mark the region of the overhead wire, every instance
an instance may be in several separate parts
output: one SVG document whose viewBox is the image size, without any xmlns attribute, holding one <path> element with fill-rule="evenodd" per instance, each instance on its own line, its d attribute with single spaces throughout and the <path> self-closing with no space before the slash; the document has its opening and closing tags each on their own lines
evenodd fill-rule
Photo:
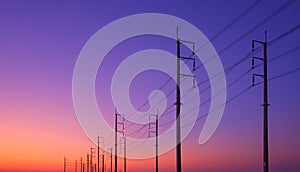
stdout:
<svg viewBox="0 0 300 172">
<path fill-rule="evenodd" d="M 218 55 L 220 55 L 222 54 L 232 47 L 245 38 L 252 33 L 261 26 L 266 23 L 273 18 L 279 14 L 285 9 L 291 5 L 291 4 L 295 2 L 295 0 L 290 0 L 288 1 L 278 8 L 276 10 L 253 27 L 239 37 L 228 45 L 226 46 L 218 52 Z M 212 60 L 212 59 L 218 57 L 216 56 L 212 56 L 214 57 L 210 57 L 207 61 L 203 62 L 201 62 L 203 63 L 195 68 L 197 69 L 203 67 L 204 64 L 207 63 Z M 196 52 L 200 51 L 200 49 L 196 51 Z"/>
<path fill-rule="evenodd" d="M 300 71 L 300 67 L 299 67 L 297 68 L 296 68 L 292 70 L 285 72 L 276 76 L 272 77 L 269 79 L 267 80 L 270 81 L 271 81 L 282 77 L 293 73 L 298 72 Z"/>
<path fill-rule="evenodd" d="M 235 68 L 250 57 L 254 55 L 254 54 L 259 52 L 263 49 L 261 47 L 257 47 L 252 51 L 248 52 L 244 57 L 228 67 L 224 70 L 227 74 L 229 73 Z M 284 38 L 298 29 L 299 29 L 298 25 L 277 37 L 271 40 L 271 44 L 267 44 L 271 46 L 280 40 Z M 234 81 L 227 85 L 228 86 L 227 88 L 231 87 L 235 83 L 242 79 L 247 74 L 252 70 L 250 69 L 249 69 L 246 71 L 237 78 Z M 300 49 L 300 47 L 297 47 L 281 55 L 276 57 L 276 59 Z M 198 84 L 197 87 L 209 81 L 213 78 L 221 74 L 219 73 L 218 73 L 211 78 L 210 78 Z M 199 92 L 200 94 L 204 92 L 210 88 L 210 86 L 208 86 Z M 184 104 L 186 104 L 192 101 L 197 95 L 195 95 Z M 222 93 L 226 89 L 223 89 L 214 96 L 214 97 Z M 168 96 L 167 97 L 175 90 L 173 88 L 172 90 L 168 92 Z M 183 97 L 187 96 L 191 91 L 190 89 Z M 211 98 L 204 102 L 204 104 L 208 103 L 211 99 Z M 173 120 L 174 121 L 166 122 L 166 124 L 168 124 L 175 121 Z M 221 77 L 213 81 L 214 82 L 218 81 Z M 141 129 L 145 128 L 146 124 L 145 125 L 140 128 Z M 275 60 L 275 59 L 271 59 L 268 61 L 272 61 Z M 169 109 L 173 106 L 171 104 L 168 109 Z M 256 67 L 260 66 L 261 65 L 257 65 Z M 198 108 L 194 108 L 193 110 L 196 109 Z M 136 130 L 136 132 L 138 131 L 140 130 Z M 132 135 L 134 134 L 132 133 L 131 133 Z"/>
<path fill-rule="evenodd" d="M 274 61 L 283 57 L 287 55 L 300 49 L 300 45 L 296 47 L 291 49 L 286 52 L 268 60 L 270 62 Z M 240 75 L 234 80 L 229 84 L 227 85 L 227 89 L 228 88 L 235 84 L 253 70 L 251 68 L 247 70 Z M 293 29 L 297 27 L 295 27 L 288 31 L 272 40 L 270 45 L 272 45 L 281 39 L 282 39 L 292 33 L 297 29 Z M 273 78 L 281 77 L 281 75 L 285 76 L 286 75 L 295 72 L 299 71 L 300 69 L 299 70 L 298 68 L 293 70 L 282 74 Z M 212 97 L 200 104 L 200 106 L 201 106 L 209 102 L 214 97 Z M 163 126 L 174 122 L 177 120 L 171 120 L 173 121 L 169 121 L 162 124 L 159 126 Z M 243 59 L 234 64 L 240 64 L 240 62 L 249 57 L 250 53 L 248 53 Z M 202 93 L 210 88 L 210 86 L 207 87 L 200 91 L 200 95 Z M 185 104 L 189 103 L 191 101 L 195 98 L 195 96 L 185 102 Z M 257 64 L 259 65 L 256 65 L 252 68 L 256 68 L 262 66 L 262 64 Z M 226 89 L 223 89 L 214 96 L 216 96 L 218 95 Z M 187 114 L 197 109 L 198 109 L 198 106 L 187 113 Z M 184 114 L 180 117 L 184 117 L 186 114 Z M 229 99 L 229 103 L 231 101 L 233 101 Z M 258 84 L 254 84 L 256 85 L 260 84 L 259 82 Z M 210 80 L 206 80 L 207 82 Z M 299 28 L 299 27 L 296 28 L 300 29 Z M 290 31 L 293 30 L 293 32 Z M 277 41 L 272 41 L 275 40 Z M 231 71 L 230 69 L 229 72 Z M 239 95 L 238 93 L 238 95 L 237 98 Z M 232 66 L 234 66 L 233 64 Z"/>
<path fill-rule="evenodd" d="M 247 36 L 248 32 L 249 34 L 251 33 L 261 25 L 265 23 L 272 18 L 278 14 L 284 9 L 294 2 L 294 0 L 290 0 L 266 18 L 253 28 L 251 30 L 254 30 L 250 32 L 250 30 L 244 34 L 243 35 L 220 51 L 220 54 L 224 52 L 234 45 L 242 39 Z M 292 29 L 269 42 L 268 41 L 268 45 L 271 45 L 275 43 L 281 39 L 285 37 L 291 33 L 299 29 L 299 25 L 298 25 Z M 262 84 L 262 82 L 258 83 L 255 84 L 255 85 L 248 87 L 237 94 L 226 101 L 226 105 L 227 104 L 244 94 L 248 91 L 254 86 L 256 86 Z M 300 67 L 281 74 L 271 78 L 267 81 L 271 81 L 296 72 L 300 71 Z M 225 69 L 225 71 L 229 73 L 230 72 L 237 66 L 250 57 L 246 55 L 245 57 L 238 61 L 234 64 Z M 299 50 L 299 46 L 289 51 L 274 58 L 269 60 L 270 62 L 281 58 L 286 55 L 298 50 Z M 250 69 L 246 71 L 243 74 L 238 77 L 230 84 L 229 83 L 229 87 L 233 85 L 234 83 L 238 81 L 251 71 Z M 171 77 L 163 84 L 161 89 L 165 87 L 172 79 L 172 77 Z M 204 114 L 206 115 L 199 116 L 196 121 L 197 122 L 207 116 L 209 114 Z M 144 135 L 147 131 L 147 130 L 144 131 L 142 135 Z M 166 123 L 159 125 L 161 126 L 166 125 Z M 188 126 L 188 123 L 187 125 L 181 127 L 184 128 Z M 134 135 L 135 132 L 133 132 L 129 135 Z M 142 105 L 144 106 L 149 102 L 147 102 Z M 222 107 L 221 105 L 220 107 L 215 109 L 216 110 Z M 133 149 L 128 151 L 132 151 L 136 149 L 137 148 Z M 188 114 L 184 114 L 181 116 L 185 116 Z M 144 128 L 148 125 L 146 125 L 141 128 Z M 175 121 L 170 121 L 167 123 L 173 122 Z M 166 109 L 168 109 L 172 107 L 171 105 L 170 107 Z M 209 87 L 205 89 L 206 91 Z M 142 107 L 138 109 L 140 110 Z M 137 145 L 137 147 L 139 146 L 141 145 Z M 195 68 L 198 69 L 199 67 Z M 169 113 L 173 111 L 168 112 Z"/>
<path fill-rule="evenodd" d="M 236 67 L 244 61 L 255 54 L 253 52 L 254 52 L 258 53 L 262 48 L 260 47 L 258 47 L 251 52 L 251 51 L 244 56 L 243 58 L 232 65 L 224 70 L 227 74 L 229 73 Z M 286 37 L 295 31 L 300 28 L 298 24 L 296 27 L 294 27 L 286 32 L 275 38 L 270 41 L 272 43 L 267 45 L 271 46 L 273 45 L 273 44 Z M 276 57 L 269 59 L 269 61 L 273 61 L 291 53 L 296 51 L 300 49 L 300 46 L 298 46 Z M 249 68 L 246 72 L 241 75 L 238 79 L 239 80 L 244 76 L 252 70 L 250 69 Z M 199 86 L 211 80 L 211 78 L 208 78 L 208 79 L 198 84 L 197 86 Z M 199 92 L 201 93 L 204 91 L 208 90 L 211 87 L 209 86 L 207 87 L 201 91 Z M 214 82 L 218 81 L 221 77 L 213 81 Z M 215 76 L 220 75 L 221 72 L 220 72 L 215 75 Z M 233 84 L 235 83 L 231 83 L 230 85 L 229 83 L 229 87 Z M 259 66 L 254 66 L 257 67 Z M 189 92 L 186 94 L 187 95 Z"/>
<path fill-rule="evenodd" d="M 237 22 L 244 16 L 248 13 L 262 1 L 263 0 L 257 0 L 246 9 L 243 12 L 230 22 L 223 28 L 214 35 L 210 40 L 214 40 L 215 39 L 225 32 L 227 30 L 234 24 Z M 172 78 L 171 76 L 159 89 L 160 90 L 164 88 L 168 83 L 169 82 L 173 79 Z M 144 102 L 138 109 L 137 107 L 137 111 L 138 111 L 148 104 L 148 101 Z M 127 117 L 130 117 L 135 114 L 132 114 Z M 151 96 L 153 97 L 156 95 Z M 175 74 L 174 75 L 175 77 Z"/>
<path fill-rule="evenodd" d="M 262 20 L 262 21 L 249 30 L 241 36 L 236 40 L 224 48 L 218 53 L 221 54 L 223 53 L 234 45 L 238 42 L 243 39 L 250 34 L 259 27 L 264 24 L 271 19 L 281 12 L 295 1 L 293 0 L 291 0 L 289 1 L 280 7 L 270 15 Z M 269 42 L 269 45 L 271 45 L 279 40 L 293 32 L 299 28 L 299 25 L 297 26 L 286 33 Z M 249 54 L 246 55 L 246 56 L 238 61 L 234 64 L 228 67 L 226 71 L 230 72 L 233 69 L 248 58 L 249 56 Z M 249 70 L 248 70 L 235 80 L 239 80 L 248 73 L 249 73 Z M 172 78 L 170 77 L 162 86 L 163 89 Z M 147 102 L 142 105 L 143 106 L 144 106 L 149 102 Z M 259 51 L 261 51 L 261 49 L 256 49 Z M 147 127 L 146 126 L 146 125 L 142 127 L 143 128 Z M 233 85 L 234 84 L 230 84 L 229 86 Z M 206 91 L 209 87 L 205 89 Z M 170 93 L 170 91 L 168 95 L 172 94 Z M 133 135 L 134 132 L 130 134 Z M 258 3 L 257 1 L 254 3 Z M 199 67 L 195 68 L 198 69 Z M 141 106 L 140 108 L 137 109 L 141 109 Z M 208 82 L 208 81 L 209 80 L 205 81 Z M 203 84 L 202 82 L 201 84 Z M 198 84 L 197 86 L 199 86 Z M 202 64 L 203 66 L 203 63 Z"/>
</svg>

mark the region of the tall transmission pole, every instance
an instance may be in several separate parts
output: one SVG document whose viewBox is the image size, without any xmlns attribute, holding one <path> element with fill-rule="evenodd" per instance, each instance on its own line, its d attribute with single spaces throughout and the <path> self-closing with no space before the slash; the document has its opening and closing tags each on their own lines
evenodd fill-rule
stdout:
<svg viewBox="0 0 300 172">
<path fill-rule="evenodd" d="M 155 160 L 156 168 L 155 166 L 156 172 L 158 172 L 158 114 L 153 114 L 155 115 L 150 114 L 149 119 L 149 121 L 151 121 L 151 117 L 154 116 L 155 116 L 155 123 L 151 122 L 149 122 L 149 137 L 151 137 L 151 133 L 155 133 L 156 139 L 156 145 L 155 143 L 156 151 L 156 156 Z M 155 131 L 153 131 L 151 126 L 154 124 L 155 126 Z"/>
<path fill-rule="evenodd" d="M 182 171 L 181 160 L 181 125 L 180 112 L 181 102 L 180 85 L 181 85 L 180 81 L 180 77 L 181 75 L 195 78 L 195 77 L 196 76 L 192 75 L 181 74 L 180 69 L 180 60 L 183 59 L 189 60 L 193 60 L 193 72 L 195 69 L 195 58 L 189 57 L 182 57 L 180 53 L 180 46 L 181 42 L 188 43 L 192 45 L 193 47 L 193 51 L 192 55 L 194 55 L 194 46 L 195 44 L 193 42 L 182 40 L 178 38 L 178 27 L 177 30 L 177 80 L 176 99 L 176 142 L 177 146 L 176 147 L 176 170 L 177 172 L 181 172 Z"/>
<path fill-rule="evenodd" d="M 176 145 L 176 170 L 177 172 L 181 172 L 182 167 L 181 166 L 181 134 L 180 117 L 180 108 L 181 104 L 180 89 L 180 42 L 178 38 L 177 39 L 177 81 L 176 98 Z"/>
<path fill-rule="evenodd" d="M 255 40 L 252 40 L 252 51 L 254 51 L 254 44 L 257 43 L 262 44 L 263 46 L 264 53 L 263 58 L 255 57 L 253 57 L 252 61 L 252 65 L 254 69 L 254 61 L 257 60 L 262 60 L 263 62 L 263 74 L 253 74 L 253 80 L 252 78 L 253 84 L 254 86 L 255 84 L 255 77 L 257 77 L 258 76 L 263 78 L 264 89 L 263 87 L 264 96 L 263 100 L 264 102 L 262 105 L 264 109 L 263 112 L 263 164 L 264 172 L 269 172 L 269 162 L 268 139 L 268 108 L 270 104 L 268 102 L 268 78 L 267 73 L 268 75 L 267 64 L 267 33 L 265 30 L 265 41 L 263 42 Z"/>
<path fill-rule="evenodd" d="M 119 114 L 116 109 L 115 112 L 115 172 L 117 172 L 118 165 L 117 164 L 117 150 L 118 152 L 117 148 L 118 144 L 117 146 L 117 137 L 118 133 L 121 133 L 124 137 L 124 116 L 123 114 Z M 118 129 L 119 124 L 120 125 L 122 126 L 121 130 Z M 121 117 L 121 122 L 118 122 L 119 117 Z"/>
</svg>

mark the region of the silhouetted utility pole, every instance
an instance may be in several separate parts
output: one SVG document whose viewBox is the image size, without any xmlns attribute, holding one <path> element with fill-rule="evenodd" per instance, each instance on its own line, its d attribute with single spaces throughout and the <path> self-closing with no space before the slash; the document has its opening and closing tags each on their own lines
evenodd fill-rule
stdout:
<svg viewBox="0 0 300 172">
<path fill-rule="evenodd" d="M 93 168 L 94 170 L 93 165 L 93 157 L 95 157 L 94 153 L 96 152 L 94 152 L 95 148 L 91 147 L 90 158 L 90 172 L 93 172 Z"/>
<path fill-rule="evenodd" d="M 110 160 L 110 172 L 112 172 L 112 162 L 113 164 L 112 160 L 113 162 L 112 153 L 113 149 L 111 148 L 105 148 L 106 152 L 105 150 L 107 159 L 111 159 Z M 106 171 L 106 166 L 104 162 L 103 161 L 104 171 L 102 172 Z M 103 154 L 104 156 L 104 151 Z M 105 161 L 107 162 L 108 160 Z"/>
<path fill-rule="evenodd" d="M 67 161 L 66 157 L 64 157 L 64 172 L 66 172 L 66 169 Z"/>
<path fill-rule="evenodd" d="M 117 125 L 117 117 L 118 115 L 116 110 L 115 113 L 115 172 L 117 172 L 117 130 L 118 132 Z"/>
<path fill-rule="evenodd" d="M 102 137 L 98 136 L 98 144 L 97 153 L 98 167 L 98 172 L 100 172 L 100 146 L 101 148 L 100 144 L 102 144 L 102 150 L 104 146 L 104 137 Z"/>
<path fill-rule="evenodd" d="M 124 164 L 123 162 L 124 166 L 124 172 L 126 172 L 126 137 L 124 134 L 124 136 L 121 140 L 123 140 L 124 149 L 123 147 L 124 155 Z M 120 142 L 121 145 L 121 141 Z"/>
<path fill-rule="evenodd" d="M 264 172 L 268 172 L 269 170 L 268 148 L 268 105 L 269 107 L 268 98 L 268 80 L 267 73 L 268 75 L 267 64 L 267 34 L 265 30 L 265 42 L 258 41 L 254 40 L 252 42 L 252 51 L 254 51 L 254 44 L 257 43 L 262 44 L 264 49 L 264 56 L 263 58 L 253 57 L 252 63 L 253 69 L 254 67 L 254 60 L 259 60 L 263 61 L 263 67 L 264 67 L 263 71 L 263 75 L 259 74 L 253 74 L 253 85 L 255 85 L 255 77 L 258 76 L 263 78 L 264 90 L 264 103 L 261 105 L 264 107 L 263 122 L 263 160 Z"/>
<path fill-rule="evenodd" d="M 75 172 L 77 172 L 77 160 L 75 160 Z"/>
<path fill-rule="evenodd" d="M 112 148 L 109 149 L 111 150 L 110 152 L 111 162 L 110 160 L 111 166 L 111 172 L 112 172 Z"/>
<path fill-rule="evenodd" d="M 105 165 L 104 153 L 102 156 L 102 172 L 104 172 L 104 163 Z"/>
<path fill-rule="evenodd" d="M 89 166 L 90 162 L 89 158 L 89 154 L 87 154 L 87 164 L 86 162 L 87 166 L 87 172 L 89 172 Z"/>
<path fill-rule="evenodd" d="M 158 172 L 158 113 L 156 116 L 156 146 L 155 144 L 156 148 L 156 172 Z"/>
<path fill-rule="evenodd" d="M 98 162 L 97 160 L 98 164 L 98 172 L 100 172 L 100 158 L 99 160 L 100 156 L 100 152 L 99 141 L 99 137 L 98 135 L 98 140 L 97 153 L 97 158 Z"/>
<path fill-rule="evenodd" d="M 180 77 L 181 75 L 195 78 L 195 76 L 194 75 L 182 74 L 180 72 L 180 60 L 183 59 L 189 60 L 193 60 L 193 72 L 195 69 L 195 58 L 189 57 L 182 57 L 180 54 L 180 46 L 181 42 L 187 43 L 192 45 L 193 47 L 193 51 L 192 55 L 194 55 L 194 43 L 189 41 L 182 40 L 178 38 L 178 27 L 177 30 L 177 80 L 176 99 L 176 142 L 177 146 L 176 147 L 176 170 L 177 172 L 181 172 L 182 169 L 181 164 L 181 128 L 180 109 L 181 103 L 180 84 Z"/>
<path fill-rule="evenodd" d="M 115 172 L 117 172 L 117 166 L 118 168 L 117 161 L 117 135 L 118 133 L 122 133 L 124 137 L 124 115 L 120 114 L 119 115 L 116 109 L 115 111 Z M 122 117 L 122 118 L 121 122 L 118 122 L 118 117 Z M 118 126 L 121 125 L 122 127 L 121 129 L 123 130 L 118 130 Z"/>
<path fill-rule="evenodd" d="M 83 165 L 82 158 L 80 158 L 80 172 L 83 172 Z"/>
<path fill-rule="evenodd" d="M 122 149 L 122 145 L 125 147 L 123 148 L 124 154 L 124 158 L 123 156 L 124 160 L 123 158 L 124 164 L 123 162 L 124 168 L 124 170 L 122 171 L 126 172 L 126 138 L 124 134 L 122 138 L 120 138 L 120 152 Z M 123 144 L 122 142 L 123 139 Z"/>
<path fill-rule="evenodd" d="M 176 145 L 177 143 L 176 150 L 176 170 L 177 172 L 181 172 L 181 138 L 180 113 L 181 100 L 180 93 L 180 42 L 178 38 L 177 39 L 177 81 L 176 98 Z"/>
<path fill-rule="evenodd" d="M 151 121 L 151 117 L 154 116 L 155 116 L 155 123 L 151 122 L 149 122 L 149 137 L 151 137 L 151 133 L 155 133 L 156 139 L 156 145 L 155 143 L 156 149 L 156 160 L 155 158 L 156 166 L 156 172 L 158 172 L 158 114 L 150 114 L 149 119 L 149 121 Z M 155 131 L 153 131 L 151 126 L 154 124 L 155 126 Z"/>
</svg>

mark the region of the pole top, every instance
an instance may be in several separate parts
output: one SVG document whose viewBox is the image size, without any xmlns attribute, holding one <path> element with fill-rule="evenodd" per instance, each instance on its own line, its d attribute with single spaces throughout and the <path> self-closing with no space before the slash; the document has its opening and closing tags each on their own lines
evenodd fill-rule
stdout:
<svg viewBox="0 0 300 172">
<path fill-rule="evenodd" d="M 265 40 L 265 44 L 267 41 L 267 31 L 264 32 Z"/>
</svg>

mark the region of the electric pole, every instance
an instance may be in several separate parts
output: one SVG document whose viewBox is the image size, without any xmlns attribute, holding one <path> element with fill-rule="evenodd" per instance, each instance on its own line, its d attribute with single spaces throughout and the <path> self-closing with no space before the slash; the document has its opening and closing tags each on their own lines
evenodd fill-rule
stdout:
<svg viewBox="0 0 300 172">
<path fill-rule="evenodd" d="M 122 144 L 124 146 L 123 151 L 124 151 L 123 154 L 124 155 L 123 159 L 124 163 L 123 162 L 124 167 L 122 168 L 124 168 L 123 172 L 126 172 L 126 138 L 124 134 L 122 138 L 120 138 L 120 150 L 122 150 L 122 146 L 121 148 Z M 122 142 L 123 139 L 123 144 Z"/>
<path fill-rule="evenodd" d="M 111 162 L 110 160 L 111 166 L 111 172 L 112 172 L 112 148 L 110 148 L 110 156 Z"/>
<path fill-rule="evenodd" d="M 124 165 L 123 169 L 124 167 L 123 172 L 126 172 L 126 138 L 125 133 L 121 139 L 120 137 L 120 152 L 122 149 L 122 144 L 124 146 L 123 151 L 124 151 L 123 154 L 124 155 L 123 160 L 124 163 L 122 164 Z M 123 139 L 123 144 L 122 142 Z"/>
<path fill-rule="evenodd" d="M 87 164 L 86 162 L 87 166 L 87 172 L 89 172 L 89 165 L 90 163 L 89 158 L 89 154 L 87 154 Z"/>
<path fill-rule="evenodd" d="M 82 158 L 80 158 L 80 172 L 83 172 L 83 165 Z"/>
<path fill-rule="evenodd" d="M 155 160 L 156 164 L 156 172 L 158 172 L 158 114 L 153 114 L 155 115 L 150 114 L 149 119 L 149 121 L 151 121 L 151 117 L 154 116 L 155 116 L 155 123 L 151 122 L 149 122 L 149 137 L 151 137 L 151 133 L 155 133 L 156 139 L 156 145 L 155 143 L 156 151 L 156 156 Z M 151 126 L 154 125 L 155 125 L 155 131 L 153 131 Z"/>
<path fill-rule="evenodd" d="M 117 172 L 117 130 L 118 132 L 117 125 L 117 117 L 118 115 L 116 109 L 115 112 L 115 172 Z"/>
<path fill-rule="evenodd" d="M 253 80 L 252 78 L 253 84 L 254 86 L 255 84 L 255 77 L 257 77 L 258 76 L 263 78 L 264 90 L 263 88 L 264 95 L 264 99 L 263 97 L 264 102 L 262 105 L 264 109 L 263 112 L 264 113 L 263 116 L 263 162 L 264 172 L 269 172 L 269 162 L 268 153 L 269 155 L 268 148 L 268 106 L 270 105 L 268 102 L 268 78 L 267 73 L 268 75 L 267 64 L 267 33 L 265 30 L 265 41 L 263 42 L 255 40 L 252 40 L 252 51 L 254 51 L 254 44 L 257 43 L 262 44 L 264 53 L 263 51 L 264 56 L 263 58 L 253 57 L 252 62 L 252 68 L 254 68 L 254 60 L 259 60 L 263 61 L 263 74 L 253 74 Z"/>
<path fill-rule="evenodd" d="M 104 157 L 104 153 L 102 156 L 102 172 L 104 172 L 104 166 L 105 162 L 103 161 L 105 161 Z"/>
<path fill-rule="evenodd" d="M 193 72 L 195 69 L 195 58 L 190 57 L 192 56 L 196 53 L 194 53 L 194 48 L 195 44 L 193 42 L 182 40 L 178 38 L 178 27 L 177 29 L 177 80 L 176 99 L 176 104 L 175 102 L 176 108 L 176 145 L 177 143 L 176 150 L 176 170 L 177 172 L 181 172 L 182 171 L 181 162 L 181 126 L 180 111 L 181 103 L 180 84 L 180 77 L 181 75 L 184 76 L 193 77 L 194 79 L 194 84 L 195 82 L 195 76 L 193 75 L 185 74 L 181 74 L 180 72 L 180 61 L 181 59 L 192 60 L 193 62 Z M 180 53 L 180 46 L 181 42 L 187 43 L 192 45 L 193 47 L 193 52 L 191 56 L 189 57 L 182 57 Z"/>
<path fill-rule="evenodd" d="M 126 172 L 126 138 L 125 134 L 123 138 L 124 142 L 124 172 Z"/>
<path fill-rule="evenodd" d="M 93 172 L 93 168 L 94 170 L 93 165 L 94 165 L 93 162 L 93 157 L 95 157 L 94 153 L 96 152 L 94 152 L 95 148 L 91 147 L 90 158 L 90 172 Z"/>
<path fill-rule="evenodd" d="M 176 98 L 176 145 L 176 166 L 177 172 L 181 172 L 181 137 L 180 114 L 181 99 L 180 94 L 180 42 L 178 38 L 177 41 L 177 81 Z"/>
<path fill-rule="evenodd" d="M 75 172 L 77 172 L 77 160 L 75 160 Z"/>
<path fill-rule="evenodd" d="M 100 172 L 100 148 L 102 144 L 102 150 L 103 152 L 104 144 L 104 137 L 102 137 L 98 136 L 98 146 L 97 153 L 98 167 L 98 172 Z"/>
<path fill-rule="evenodd" d="M 118 133 L 121 133 L 124 137 L 124 115 L 120 114 L 119 115 L 116 109 L 115 112 L 115 172 L 117 172 L 118 165 L 117 164 L 117 137 Z M 121 129 L 123 130 L 118 130 L 118 125 L 121 125 L 122 127 Z M 121 122 L 118 122 L 118 117 L 121 117 Z"/>
<path fill-rule="evenodd" d="M 99 135 L 98 138 L 98 144 L 97 151 L 97 155 L 98 165 L 97 163 L 98 167 L 98 172 L 100 172 L 100 158 L 99 160 L 100 156 L 100 152 L 99 141 Z"/>
<path fill-rule="evenodd" d="M 64 157 L 64 172 L 66 172 L 66 169 L 67 161 L 66 157 Z"/>
<path fill-rule="evenodd" d="M 156 148 L 156 172 L 158 172 L 158 113 L 156 116 L 156 146 L 155 144 Z"/>
<path fill-rule="evenodd" d="M 105 153 L 106 151 L 106 155 L 107 159 L 111 159 L 110 160 L 110 172 L 112 172 L 112 165 L 113 161 L 112 163 L 113 159 L 112 154 L 113 149 L 111 148 L 104 148 L 106 149 Z M 104 162 L 103 161 L 104 168 L 105 168 L 103 172 L 106 171 L 106 166 Z M 104 156 L 104 151 L 103 154 Z M 105 161 L 107 162 L 108 160 Z"/>
</svg>

